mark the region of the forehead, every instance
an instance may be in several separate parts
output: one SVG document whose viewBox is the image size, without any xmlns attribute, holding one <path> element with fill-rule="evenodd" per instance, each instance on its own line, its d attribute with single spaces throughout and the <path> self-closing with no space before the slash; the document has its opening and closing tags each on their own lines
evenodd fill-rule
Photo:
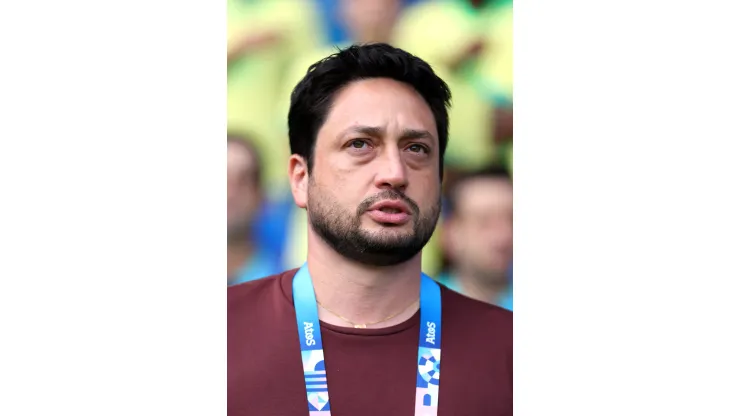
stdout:
<svg viewBox="0 0 740 416">
<path fill-rule="evenodd" d="M 511 183 L 501 178 L 476 178 L 467 181 L 459 186 L 456 193 L 457 205 L 460 211 L 473 211 L 488 212 L 505 210 L 508 211 L 512 209 L 513 199 L 513 189 Z"/>
<path fill-rule="evenodd" d="M 406 129 L 425 130 L 431 133 L 433 137 L 438 138 L 434 116 L 429 106 L 420 94 L 411 86 L 395 80 L 383 78 L 377 78 L 352 82 L 336 93 L 332 105 L 325 122 L 319 132 L 319 136 L 328 134 L 332 136 L 353 125 L 378 126 L 390 132 Z"/>
</svg>

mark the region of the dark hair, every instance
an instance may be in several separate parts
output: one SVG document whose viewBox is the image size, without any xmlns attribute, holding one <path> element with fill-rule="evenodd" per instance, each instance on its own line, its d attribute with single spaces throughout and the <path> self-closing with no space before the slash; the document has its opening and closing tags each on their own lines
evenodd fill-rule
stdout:
<svg viewBox="0 0 740 416">
<path fill-rule="evenodd" d="M 253 162 L 253 171 L 252 171 L 254 183 L 261 187 L 262 175 L 262 166 L 261 157 L 250 135 L 232 131 L 227 132 L 227 145 L 230 144 L 238 145 L 248 152 L 252 156 Z"/>
<path fill-rule="evenodd" d="M 310 173 L 313 165 L 313 154 L 318 131 L 325 121 L 336 92 L 350 83 L 359 80 L 375 78 L 387 78 L 408 84 L 420 94 L 429 106 L 435 119 L 440 149 L 440 178 L 443 171 L 443 157 L 447 145 L 449 120 L 447 110 L 450 105 L 451 96 L 449 88 L 443 80 L 436 75 L 428 63 L 406 51 L 381 43 L 362 45 L 353 45 L 317 62 L 310 66 L 306 74 L 293 90 L 288 118 L 288 127 L 291 153 L 300 155 L 305 159 Z"/>
<path fill-rule="evenodd" d="M 512 178 L 508 169 L 500 165 L 494 164 L 483 167 L 480 169 L 463 172 L 450 183 L 446 193 L 445 203 L 446 201 L 445 212 L 446 215 L 454 215 L 458 207 L 459 190 L 465 183 L 477 179 L 496 179 L 512 183 Z"/>
</svg>

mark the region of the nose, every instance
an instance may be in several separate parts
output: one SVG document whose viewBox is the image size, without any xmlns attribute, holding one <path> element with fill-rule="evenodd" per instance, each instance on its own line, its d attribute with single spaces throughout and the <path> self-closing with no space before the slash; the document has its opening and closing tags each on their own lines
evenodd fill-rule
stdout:
<svg viewBox="0 0 740 416">
<path fill-rule="evenodd" d="M 375 180 L 376 187 L 383 189 L 393 188 L 404 192 L 408 184 L 407 168 L 401 156 L 399 149 L 394 149 L 389 149 L 384 156 L 378 160 L 379 164 Z"/>
</svg>

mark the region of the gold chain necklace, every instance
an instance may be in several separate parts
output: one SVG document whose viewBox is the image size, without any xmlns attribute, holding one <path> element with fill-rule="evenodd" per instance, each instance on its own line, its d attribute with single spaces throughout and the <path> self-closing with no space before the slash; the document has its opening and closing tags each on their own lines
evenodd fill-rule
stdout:
<svg viewBox="0 0 740 416">
<path fill-rule="evenodd" d="M 416 304 L 420 300 L 416 299 L 416 300 L 400 311 L 393 314 L 385 318 L 375 322 L 360 324 L 355 323 L 335 312 L 331 310 L 322 304 L 317 300 L 317 304 L 327 311 L 351 325 L 355 328 L 367 328 L 368 325 L 375 325 L 384 322 L 397 316 L 408 309 L 410 307 Z"/>
</svg>

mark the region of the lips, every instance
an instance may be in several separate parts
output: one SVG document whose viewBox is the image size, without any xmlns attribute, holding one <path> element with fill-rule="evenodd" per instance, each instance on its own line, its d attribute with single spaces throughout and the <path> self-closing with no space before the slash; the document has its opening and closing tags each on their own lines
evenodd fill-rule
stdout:
<svg viewBox="0 0 740 416">
<path fill-rule="evenodd" d="M 410 210 L 406 204 L 401 201 L 388 200 L 384 201 L 381 201 L 371 206 L 368 210 L 371 211 L 379 211 L 392 214 L 399 213 L 404 213 L 408 215 L 410 212 Z"/>
<path fill-rule="evenodd" d="M 388 225 L 400 225 L 409 221 L 410 217 L 410 210 L 406 204 L 401 201 L 388 200 L 379 202 L 371 206 L 367 211 L 368 215 L 376 222 Z"/>
</svg>

